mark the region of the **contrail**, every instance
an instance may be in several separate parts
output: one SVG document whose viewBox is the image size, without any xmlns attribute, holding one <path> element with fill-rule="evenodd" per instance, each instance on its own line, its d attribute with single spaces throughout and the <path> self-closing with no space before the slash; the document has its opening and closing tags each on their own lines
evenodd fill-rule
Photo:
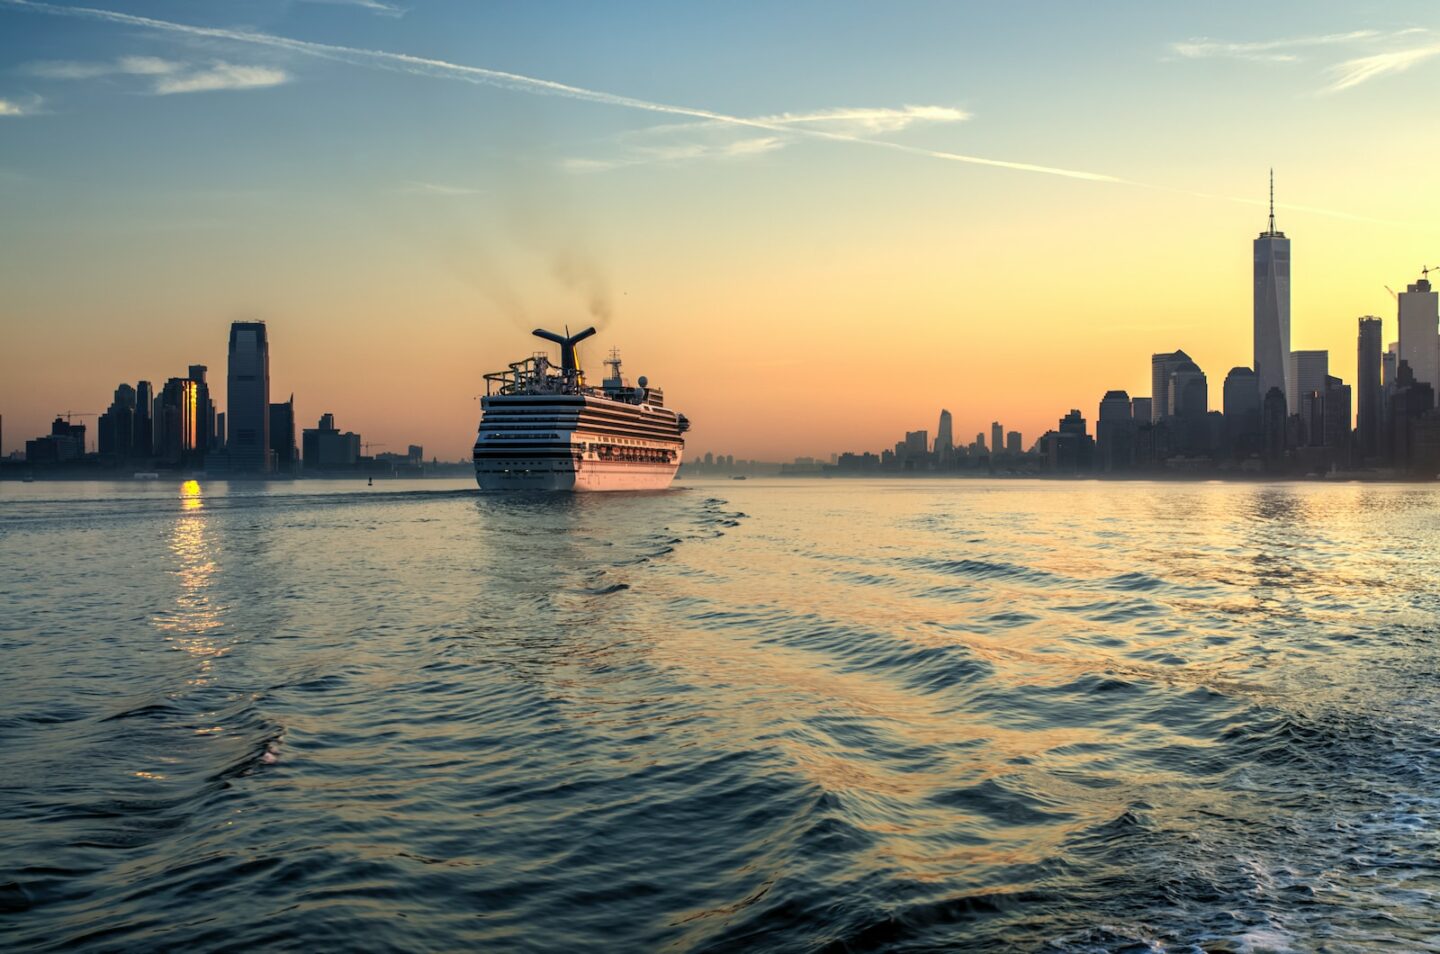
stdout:
<svg viewBox="0 0 1440 954">
<path fill-rule="evenodd" d="M 982 157 L 925 148 L 754 118 L 739 117 L 701 108 L 661 103 L 518 74 L 405 54 L 328 44 L 251 31 L 197 26 L 95 8 L 64 6 L 37 0 L 0 0 L 0 5 L 53 15 L 91 19 L 168 33 L 224 40 L 272 48 L 318 58 L 422 76 L 448 78 L 546 96 L 559 97 L 648 112 L 704 120 L 738 127 L 886 149 L 932 159 L 1129 186 L 1251 205 L 1262 203 L 1257 199 L 1217 195 L 1152 184 L 1099 173 Z M 1321 208 L 1277 203 L 1277 207 L 1342 219 L 1413 228 L 1426 228 L 1417 224 L 1382 220 Z"/>
<path fill-rule="evenodd" d="M 730 115 L 710 110 L 655 102 L 512 73 L 393 52 L 347 47 L 250 31 L 203 27 L 95 8 L 63 6 L 36 0 L 0 0 L 4 5 L 54 15 L 92 19 L 151 30 L 263 46 L 354 65 L 370 65 L 415 75 L 456 78 L 472 83 L 650 112 L 706 120 L 733 126 L 878 147 L 925 157 L 1093 181 L 1119 183 L 1125 180 L 1104 174 L 937 151 L 879 140 Z"/>
</svg>

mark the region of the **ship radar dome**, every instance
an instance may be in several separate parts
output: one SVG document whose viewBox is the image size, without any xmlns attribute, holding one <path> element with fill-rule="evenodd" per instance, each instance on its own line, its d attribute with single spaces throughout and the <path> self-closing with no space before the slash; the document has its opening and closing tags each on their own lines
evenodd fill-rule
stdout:
<svg viewBox="0 0 1440 954">
<path fill-rule="evenodd" d="M 648 387 L 648 381 L 647 377 L 642 375 L 638 379 L 638 386 L 642 388 Z"/>
</svg>

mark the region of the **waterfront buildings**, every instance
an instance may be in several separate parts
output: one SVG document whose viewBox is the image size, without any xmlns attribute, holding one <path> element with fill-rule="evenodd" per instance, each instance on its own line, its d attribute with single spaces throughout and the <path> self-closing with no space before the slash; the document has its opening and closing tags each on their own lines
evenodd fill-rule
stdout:
<svg viewBox="0 0 1440 954">
<path fill-rule="evenodd" d="M 1287 406 L 1290 413 L 1303 413 L 1304 402 L 1313 396 L 1323 397 L 1329 372 L 1328 363 L 1328 351 L 1320 350 L 1292 351 L 1289 356 L 1289 389 L 1286 394 Z"/>
<path fill-rule="evenodd" d="M 223 439 L 217 432 L 217 412 L 209 390 L 206 378 L 208 368 L 204 365 L 190 365 L 188 369 L 188 378 L 196 384 L 196 416 L 197 446 L 202 452 L 217 450 Z"/>
<path fill-rule="evenodd" d="M 1088 434 L 1086 420 L 1078 409 L 1073 409 L 1059 420 L 1057 430 L 1047 432 L 1041 439 L 1041 455 L 1047 470 L 1054 473 L 1081 473 L 1093 469 L 1095 442 Z"/>
<path fill-rule="evenodd" d="M 936 455 L 943 460 L 948 460 L 953 453 L 954 448 L 953 431 L 953 419 L 950 411 L 943 408 L 940 412 L 934 450 Z"/>
<path fill-rule="evenodd" d="M 276 472 L 288 474 L 294 473 L 300 462 L 300 455 L 296 443 L 294 397 L 293 392 L 288 401 L 283 403 L 273 403 L 269 405 L 269 446 L 274 466 Z"/>
<path fill-rule="evenodd" d="M 1127 392 L 1120 390 L 1107 391 L 1099 405 L 1096 427 L 1096 464 L 1099 471 L 1109 473 L 1128 469 L 1134 462 L 1134 452 L 1135 422 L 1132 416 L 1132 402 Z"/>
<path fill-rule="evenodd" d="M 1360 317 L 1357 348 L 1356 397 L 1358 412 L 1356 441 L 1359 453 L 1366 458 L 1375 458 L 1380 451 L 1383 422 L 1382 348 L 1382 320 L 1372 316 Z"/>
<path fill-rule="evenodd" d="M 241 472 L 268 473 L 271 469 L 269 430 L 269 357 L 266 325 L 262 322 L 237 322 L 231 325 L 228 355 L 227 398 L 229 462 L 232 470 Z"/>
<path fill-rule="evenodd" d="M 1254 240 L 1253 362 L 1259 393 L 1267 396 L 1271 388 L 1279 388 L 1282 395 L 1291 395 L 1288 357 L 1290 353 L 1290 240 L 1275 228 L 1273 176 L 1272 170 L 1269 227 Z"/>
<path fill-rule="evenodd" d="M 113 399 L 105 413 L 101 415 L 97 424 L 98 438 L 98 452 L 107 462 L 118 463 L 128 460 L 136 455 L 136 442 L 137 392 L 135 388 L 123 382 L 115 390 Z"/>
<path fill-rule="evenodd" d="M 25 458 L 27 463 L 54 464 L 77 460 L 83 457 L 86 451 L 86 426 L 82 424 L 74 424 L 62 417 L 57 416 L 51 426 L 51 431 L 49 435 L 25 441 Z"/>
<path fill-rule="evenodd" d="M 1416 382 L 1428 384 L 1434 389 L 1440 389 L 1440 297 L 1429 282 L 1427 273 L 1398 296 L 1399 360 L 1408 363 Z"/>
<path fill-rule="evenodd" d="M 136 406 L 134 428 L 134 447 L 135 455 L 140 458 L 148 458 L 154 454 L 154 414 L 155 396 L 153 386 L 149 380 L 140 380 L 136 386 Z"/>
<path fill-rule="evenodd" d="M 1222 400 L 1225 450 L 1233 457 L 1241 458 L 1260 452 L 1263 432 L 1261 425 L 1261 399 L 1256 376 L 1253 370 L 1247 367 L 1235 367 L 1228 373 L 1223 384 Z"/>
<path fill-rule="evenodd" d="M 1172 415 L 1174 411 L 1171 404 L 1171 378 L 1175 369 L 1187 364 L 1193 366 L 1193 361 L 1182 349 L 1171 353 L 1158 353 L 1151 356 L 1151 383 L 1152 387 L 1150 420 L 1157 423 Z"/>
<path fill-rule="evenodd" d="M 303 460 L 306 470 L 334 470 L 353 469 L 359 463 L 361 450 L 360 435 L 350 432 L 341 433 L 336 426 L 333 414 L 327 412 L 321 416 L 316 427 L 304 429 L 302 436 Z"/>
<path fill-rule="evenodd" d="M 155 457 L 169 467 L 181 467 L 198 465 L 203 462 L 204 448 L 200 441 L 201 411 L 199 405 L 199 385 L 193 379 L 175 377 L 168 380 L 162 389 L 157 405 L 156 422 L 157 445 Z"/>
</svg>

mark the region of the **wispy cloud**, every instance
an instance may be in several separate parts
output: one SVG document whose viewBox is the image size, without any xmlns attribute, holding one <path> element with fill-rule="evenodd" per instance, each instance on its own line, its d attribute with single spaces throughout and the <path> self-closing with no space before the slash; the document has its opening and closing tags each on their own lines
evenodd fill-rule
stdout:
<svg viewBox="0 0 1440 954">
<path fill-rule="evenodd" d="M 408 11 L 407 9 L 396 5 L 375 0 L 303 0 L 306 2 L 340 6 L 351 6 L 361 8 L 380 15 L 398 18 L 404 16 Z"/>
<path fill-rule="evenodd" d="M 1318 91 L 1323 94 L 1339 92 L 1362 84 L 1372 79 L 1399 72 L 1440 55 L 1440 42 L 1435 42 L 1435 33 L 1424 28 L 1414 27 L 1394 31 L 1360 30 L 1342 33 L 1295 37 L 1255 42 L 1227 42 L 1201 38 L 1170 44 L 1171 52 L 1188 59 L 1237 59 L 1279 63 L 1295 63 L 1303 60 L 1302 51 L 1314 48 L 1335 48 L 1351 46 L 1370 51 L 1326 67 L 1332 81 Z"/>
<path fill-rule="evenodd" d="M 597 172 L 621 167 L 652 164 L 681 164 L 704 160 L 744 159 L 764 154 L 784 147 L 787 142 L 776 136 L 745 138 L 729 142 L 713 144 L 700 142 L 636 147 L 624 156 L 610 159 L 576 158 L 562 160 L 561 167 L 573 172 Z"/>
<path fill-rule="evenodd" d="M 574 158 L 563 160 L 560 166 L 574 172 L 591 172 L 648 164 L 678 164 L 704 160 L 724 160 L 741 159 L 769 153 L 805 139 L 808 132 L 819 131 L 835 136 L 857 139 L 898 132 L 918 124 L 959 122 L 969 118 L 968 112 L 949 107 L 907 105 L 900 108 L 838 108 L 799 113 L 791 112 L 755 117 L 746 121 L 760 128 L 791 133 L 734 139 L 754 130 L 715 120 L 657 125 L 615 136 L 622 155 L 608 158 Z"/>
<path fill-rule="evenodd" d="M 26 74 L 40 78 L 63 80 L 82 80 L 117 75 L 161 75 L 174 72 L 182 68 L 182 64 L 155 57 L 141 56 L 121 57 L 113 62 L 40 61 L 27 64 L 22 69 Z"/>
<path fill-rule="evenodd" d="M 1330 72 L 1336 79 L 1321 92 L 1334 93 L 1354 87 L 1373 79 L 1406 70 L 1422 62 L 1440 55 L 1440 42 L 1356 58 L 1332 66 Z"/>
<path fill-rule="evenodd" d="M 283 70 L 266 66 L 239 65 L 218 61 L 201 66 L 150 56 L 129 56 L 106 62 L 42 61 L 29 64 L 23 68 L 27 74 L 40 78 L 58 80 L 83 80 L 119 76 L 153 77 L 151 92 L 161 95 L 190 92 L 267 87 L 287 82 L 291 77 Z"/>
<path fill-rule="evenodd" d="M 208 68 L 164 77 L 157 81 L 154 91 L 161 95 L 221 90 L 252 89 L 279 85 L 288 81 L 290 77 L 285 71 L 268 67 L 236 65 L 223 62 L 218 62 Z"/>
<path fill-rule="evenodd" d="M 0 0 L 0 5 L 54 15 L 90 19 L 178 35 L 224 40 L 282 50 L 297 54 L 418 75 L 451 79 L 542 95 L 560 97 L 659 114 L 679 116 L 771 132 L 792 132 L 820 139 L 855 143 L 941 160 L 1101 182 L 1120 182 L 1119 177 L 1087 171 L 925 149 L 904 144 L 859 137 L 846 133 L 735 116 L 708 109 L 661 103 L 518 74 L 412 55 L 327 44 L 264 33 L 226 28 L 203 27 L 95 8 L 59 5 L 37 0 Z"/>
<path fill-rule="evenodd" d="M 1253 42 L 1233 42 L 1219 41 L 1208 38 L 1197 38 L 1170 44 L 1171 52 L 1186 59 L 1222 58 L 1274 62 L 1295 62 L 1302 58 L 1297 51 L 1307 48 L 1349 44 L 1382 36 L 1376 30 L 1360 30 L 1343 33 L 1303 36 Z"/>
<path fill-rule="evenodd" d="M 11 99 L 0 98 L 0 117 L 17 117 L 29 114 L 32 110 Z"/>
<path fill-rule="evenodd" d="M 59 5 L 38 0 L 0 0 L 1 6 L 58 16 L 82 18 L 176 35 L 228 41 L 355 65 L 503 88 L 537 95 L 561 97 L 587 102 L 783 135 L 804 135 L 815 139 L 848 143 L 931 159 L 1089 181 L 1149 188 L 1166 188 L 1102 173 L 936 150 L 884 139 L 868 138 L 799 122 L 777 121 L 777 117 L 744 118 L 701 108 L 655 102 L 523 75 L 405 54 L 341 46 L 243 30 L 196 26 L 94 8 Z M 1305 208 L 1315 214 L 1351 218 L 1347 213 L 1316 208 Z M 1248 203 L 1254 200 L 1227 196 L 1212 196 L 1219 200 Z"/>
<path fill-rule="evenodd" d="M 469 187 L 419 181 L 406 181 L 399 191 L 406 194 L 417 195 L 444 196 L 465 196 L 485 194 L 487 190 Z"/>
</svg>

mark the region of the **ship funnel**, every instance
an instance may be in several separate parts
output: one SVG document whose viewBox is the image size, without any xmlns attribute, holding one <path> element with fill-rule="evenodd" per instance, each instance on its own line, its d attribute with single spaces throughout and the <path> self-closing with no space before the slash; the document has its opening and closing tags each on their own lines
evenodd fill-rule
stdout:
<svg viewBox="0 0 1440 954">
<path fill-rule="evenodd" d="M 537 329 L 532 332 L 533 335 L 559 344 L 561 348 L 561 363 L 563 371 L 572 371 L 579 373 L 580 369 L 576 349 L 576 345 L 581 341 L 595 334 L 597 329 L 590 327 L 575 335 L 566 337 L 543 329 Z"/>
</svg>

